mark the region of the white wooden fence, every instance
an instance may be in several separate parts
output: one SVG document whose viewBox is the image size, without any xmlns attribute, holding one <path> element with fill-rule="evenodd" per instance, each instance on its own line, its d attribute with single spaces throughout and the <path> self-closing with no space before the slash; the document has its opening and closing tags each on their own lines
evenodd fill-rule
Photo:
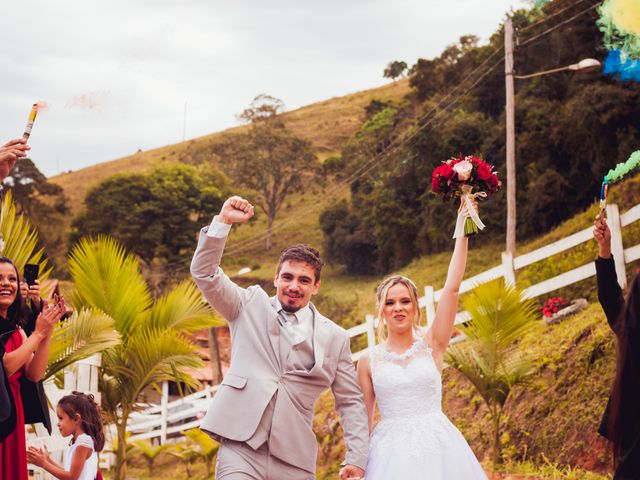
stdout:
<svg viewBox="0 0 640 480">
<path fill-rule="evenodd" d="M 516 272 L 523 268 L 570 249 L 593 238 L 593 226 L 585 229 L 528 253 L 513 258 L 507 253 L 502 253 L 502 263 L 486 271 L 464 280 L 460 288 L 460 294 L 470 291 L 478 285 L 503 277 L 509 284 L 516 285 Z M 626 288 L 626 270 L 625 265 L 640 258 L 640 244 L 623 249 L 622 228 L 640 219 L 640 203 L 621 215 L 617 205 L 611 203 L 607 208 L 607 220 L 612 236 L 612 252 L 615 262 L 618 281 L 622 288 Z M 528 298 L 534 298 L 586 279 L 596 275 L 594 261 L 588 263 L 523 289 L 524 295 Z M 436 305 L 442 294 L 442 289 L 435 291 L 432 286 L 425 286 L 424 295 L 419 300 L 420 307 L 425 308 L 427 324 L 432 323 L 435 317 Z M 367 333 L 369 346 L 375 345 L 374 321 L 372 316 L 368 315 L 364 323 L 349 329 L 349 335 L 353 337 Z M 455 324 L 463 323 L 469 319 L 468 313 L 463 311 L 457 314 Z M 367 349 L 352 354 L 355 362 Z"/>
<path fill-rule="evenodd" d="M 162 401 L 160 405 L 152 405 L 131 415 L 127 430 L 132 433 L 130 439 L 149 439 L 164 443 L 169 438 L 177 435 L 182 431 L 199 426 L 204 415 L 218 386 L 207 386 L 203 390 L 168 403 L 168 386 L 164 383 Z M 592 239 L 592 226 L 546 246 L 514 258 L 503 252 L 501 264 L 463 281 L 460 288 L 460 293 L 468 292 L 480 284 L 503 277 L 508 283 L 516 285 L 516 272 L 525 267 L 567 250 Z M 619 214 L 617 205 L 607 205 L 608 224 L 612 233 L 612 252 L 614 256 L 619 283 L 624 289 L 626 282 L 626 272 L 625 265 L 640 258 L 640 244 L 624 249 L 622 239 L 622 228 L 640 219 L 640 203 L 623 214 Z M 596 275 L 594 261 L 586 264 L 548 279 L 524 289 L 524 294 L 530 298 L 537 297 Z M 375 344 L 375 321 L 373 315 L 367 315 L 364 323 L 351 328 L 347 331 L 351 338 L 367 334 L 367 348 L 353 353 L 352 358 L 356 362 L 367 349 Z M 432 322 L 435 316 L 436 305 L 442 294 L 442 290 L 436 290 L 431 286 L 426 286 L 424 295 L 419 300 L 420 307 L 425 308 L 427 323 Z M 466 321 L 468 316 L 467 312 L 459 312 L 456 318 L 456 324 Z M 78 385 L 79 390 L 91 390 L 82 388 Z"/>
</svg>

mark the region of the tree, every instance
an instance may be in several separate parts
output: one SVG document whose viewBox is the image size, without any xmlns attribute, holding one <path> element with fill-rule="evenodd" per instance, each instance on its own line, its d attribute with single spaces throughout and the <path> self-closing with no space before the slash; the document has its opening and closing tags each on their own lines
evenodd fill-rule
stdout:
<svg viewBox="0 0 640 480">
<path fill-rule="evenodd" d="M 23 272 L 25 264 L 30 263 L 39 264 L 40 268 L 39 278 L 41 282 L 45 280 L 51 275 L 51 268 L 44 254 L 44 249 L 38 247 L 38 233 L 31 223 L 28 217 L 17 212 L 16 206 L 13 200 L 13 195 L 11 191 L 7 191 L 2 202 L 2 208 L 0 212 L 0 231 L 2 235 L 3 244 L 0 248 L 2 255 L 11 259 L 16 266 L 19 272 Z"/>
<path fill-rule="evenodd" d="M 207 472 L 206 477 L 211 478 L 213 473 L 211 469 L 215 458 L 219 450 L 220 444 L 214 440 L 207 434 L 198 428 L 195 428 L 181 432 L 183 435 L 197 444 L 197 451 L 200 457 L 203 461 Z"/>
<path fill-rule="evenodd" d="M 271 119 L 284 111 L 285 104 L 281 99 L 265 94 L 260 94 L 255 97 L 248 108 L 238 115 L 239 120 L 249 123 L 256 121 Z"/>
<path fill-rule="evenodd" d="M 196 463 L 201 457 L 198 445 L 193 440 L 189 439 L 187 441 L 174 444 L 171 449 L 168 449 L 168 453 L 173 456 L 174 456 L 182 461 L 185 467 L 185 478 L 191 478 L 191 473 L 190 466 Z"/>
<path fill-rule="evenodd" d="M 487 405 L 492 420 L 493 430 L 493 466 L 494 472 L 500 457 L 500 433 L 502 414 L 506 402 L 514 386 L 525 382 L 534 371 L 532 363 L 525 353 L 518 348 L 517 341 L 531 329 L 536 316 L 536 309 L 532 301 L 523 299 L 522 293 L 501 281 L 496 289 L 495 282 L 486 283 L 475 288 L 463 303 L 470 316 L 470 320 L 458 327 L 466 337 L 466 341 L 450 346 L 445 357 L 446 363 L 457 370 L 472 383 Z"/>
<path fill-rule="evenodd" d="M 324 236 L 325 253 L 332 261 L 345 265 L 348 273 L 353 274 L 368 274 L 377 273 L 375 260 L 376 256 L 376 244 L 364 225 L 360 221 L 358 217 L 350 212 L 347 202 L 343 201 L 324 210 L 320 217 L 320 223 Z"/>
<path fill-rule="evenodd" d="M 162 264 L 169 264 L 186 270 L 193 246 L 193 232 L 210 221 L 210 216 L 221 207 L 227 181 L 223 174 L 212 168 L 205 169 L 187 165 L 167 164 L 155 168 L 145 174 L 124 174 L 111 177 L 89 191 L 85 200 L 86 210 L 74 220 L 70 237 L 71 246 L 85 235 L 97 235 L 103 232 L 108 232 L 128 249 L 138 255 L 147 268 L 153 269 L 155 260 L 159 260 Z"/>
<path fill-rule="evenodd" d="M 267 215 L 267 227 L 266 248 L 270 249 L 272 245 L 272 227 L 279 208 L 290 194 L 302 190 L 306 180 L 314 179 L 318 175 L 319 167 L 311 142 L 296 136 L 290 132 L 276 114 L 279 110 L 278 104 L 279 100 L 268 97 L 273 100 L 267 106 L 251 107 L 246 115 L 252 122 L 248 132 L 228 136 L 221 142 L 215 146 L 215 151 L 225 165 L 230 176 L 237 184 L 255 192 L 257 206 Z"/>
<path fill-rule="evenodd" d="M 148 474 L 150 478 L 153 478 L 153 469 L 154 463 L 159 454 L 171 447 L 167 444 L 161 445 L 153 445 L 148 439 L 141 439 L 137 440 L 129 441 L 129 444 L 137 450 L 143 457 L 147 465 Z"/>
<path fill-rule="evenodd" d="M 197 347 L 188 334 L 194 331 L 218 325 L 208 305 L 202 303 L 201 296 L 194 284 L 188 279 L 157 300 L 153 299 L 150 290 L 140 272 L 138 260 L 113 239 L 102 236 L 95 240 L 85 238 L 79 241 L 70 253 L 69 266 L 75 287 L 70 300 L 76 308 L 92 308 L 100 310 L 112 318 L 121 338 L 121 344 L 103 351 L 100 384 L 103 408 L 109 419 L 115 423 L 118 441 L 115 479 L 122 480 L 126 477 L 126 429 L 129 415 L 138 408 L 138 397 L 142 391 L 150 387 L 157 388 L 162 381 L 172 381 L 193 389 L 198 383 L 185 369 L 202 367 Z"/>
<path fill-rule="evenodd" d="M 390 78 L 395 82 L 396 78 L 400 77 L 407 69 L 408 67 L 407 63 L 403 61 L 391 61 L 384 70 L 383 75 L 386 78 Z"/>
<path fill-rule="evenodd" d="M 324 239 L 331 259 L 347 265 L 350 271 L 356 264 L 376 273 L 398 268 L 422 253 L 435 253 L 449 247 L 455 213 L 450 205 L 442 205 L 431 192 L 431 173 L 440 162 L 454 155 L 479 154 L 494 166 L 505 180 L 504 72 L 499 69 L 503 32 L 499 27 L 486 46 L 477 46 L 477 38 L 465 35 L 434 59 L 419 59 L 410 71 L 411 93 L 405 101 L 391 105 L 374 102 L 367 106 L 362 127 L 341 150 L 339 166 L 341 178 L 351 178 L 351 197 L 346 216 L 338 220 L 337 237 Z M 533 78 L 522 83 L 517 91 L 517 201 L 524 217 L 532 220 L 518 223 L 518 236 L 525 238 L 545 232 L 592 203 L 604 173 L 616 163 L 627 159 L 640 142 L 640 93 L 634 83 L 617 81 L 597 73 L 576 75 L 569 72 Z M 515 69 L 523 74 L 549 69 L 549 52 L 554 52 L 554 63 L 559 66 L 575 63 L 577 59 L 591 56 L 597 48 L 598 28 L 588 16 L 577 16 L 569 0 L 555 0 L 552 4 L 559 21 L 569 21 L 569 27 L 546 35 L 544 24 L 536 24 L 524 9 L 514 13 L 514 23 L 530 27 L 529 34 L 540 38 L 518 50 Z M 505 189 L 481 206 L 483 219 L 488 227 L 481 235 L 486 240 L 498 239 L 505 231 Z M 346 259 L 340 255 L 361 240 L 367 240 L 369 257 L 363 266 L 357 257 Z M 332 171 L 334 161 L 327 164 L 327 173 Z"/>
<path fill-rule="evenodd" d="M 4 179 L 1 186 L 2 190 L 12 190 L 14 201 L 18 209 L 18 213 L 24 213 L 29 217 L 34 218 L 56 214 L 66 214 L 69 210 L 66 197 L 61 187 L 48 181 L 29 157 L 19 160 L 11 171 L 9 176 Z"/>
<path fill-rule="evenodd" d="M 39 236 L 42 244 L 46 249 L 49 258 L 61 259 L 66 253 L 64 233 L 59 226 L 69 212 L 68 201 L 61 187 L 48 181 L 29 157 L 19 160 L 11 171 L 9 176 L 5 178 L 0 187 L 4 191 L 12 191 L 17 213 L 23 213 L 39 224 Z"/>
</svg>

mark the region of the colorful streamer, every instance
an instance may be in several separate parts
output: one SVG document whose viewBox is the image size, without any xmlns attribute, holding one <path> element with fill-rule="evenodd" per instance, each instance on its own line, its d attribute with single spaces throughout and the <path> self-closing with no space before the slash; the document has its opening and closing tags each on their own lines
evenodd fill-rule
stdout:
<svg viewBox="0 0 640 480">
<path fill-rule="evenodd" d="M 628 80 L 640 82 L 640 60 L 634 60 L 630 58 L 626 58 L 626 60 L 622 60 L 622 54 L 619 49 L 618 50 L 610 51 L 604 62 L 603 73 L 615 76 L 623 80 Z"/>
<path fill-rule="evenodd" d="M 627 161 L 622 163 L 617 164 L 615 168 L 610 170 L 604 178 L 604 182 L 608 184 L 616 183 L 622 180 L 625 176 L 638 170 L 640 170 L 640 150 L 638 150 L 631 154 L 631 155 Z"/>
<path fill-rule="evenodd" d="M 536 9 L 540 10 L 548 4 L 552 0 L 535 0 L 534 5 L 534 9 Z"/>
<path fill-rule="evenodd" d="M 624 63 L 628 58 L 635 59 L 640 59 L 640 0 L 605 0 L 598 9 L 600 17 L 596 23 L 604 35 L 604 43 L 606 48 L 611 51 L 616 50 L 620 51 L 621 59 Z"/>
</svg>

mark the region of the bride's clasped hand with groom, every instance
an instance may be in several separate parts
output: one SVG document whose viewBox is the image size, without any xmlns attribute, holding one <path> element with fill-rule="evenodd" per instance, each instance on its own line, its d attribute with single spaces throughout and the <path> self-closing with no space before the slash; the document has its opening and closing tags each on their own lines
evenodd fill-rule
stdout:
<svg viewBox="0 0 640 480">
<path fill-rule="evenodd" d="M 229 323 L 232 345 L 230 367 L 200 427 L 221 442 L 216 465 L 216 478 L 227 480 L 270 479 L 314 480 L 317 447 L 312 425 L 314 404 L 321 393 L 331 387 L 342 423 L 347 454 L 339 475 L 341 479 L 487 479 L 482 468 L 462 435 L 443 413 L 441 407 L 441 373 L 444 355 L 451 336 L 458 305 L 458 292 L 466 267 L 468 240 L 464 235 L 457 236 L 447 278 L 434 321 L 426 331 L 419 325 L 418 291 L 414 283 L 406 277 L 392 276 L 382 281 L 377 290 L 378 320 L 378 344 L 359 360 L 357 370 L 352 363 L 348 333 L 320 313 L 310 300 L 320 289 L 323 262 L 317 250 L 307 245 L 293 245 L 282 252 L 274 276 L 275 296 L 271 297 L 259 286 L 243 288 L 235 284 L 220 267 L 225 243 L 232 225 L 248 221 L 254 215 L 254 208 L 246 199 L 236 196 L 228 199 L 208 227 L 202 229 L 190 271 L 205 298 Z M 461 201 L 458 217 L 476 216 L 476 202 Z M 375 425 L 374 414 L 376 402 L 380 411 L 380 421 Z"/>
</svg>

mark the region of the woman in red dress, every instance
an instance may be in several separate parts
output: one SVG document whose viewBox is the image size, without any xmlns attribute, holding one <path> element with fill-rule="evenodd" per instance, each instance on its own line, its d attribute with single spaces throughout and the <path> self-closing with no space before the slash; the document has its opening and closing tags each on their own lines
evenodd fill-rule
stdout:
<svg viewBox="0 0 640 480">
<path fill-rule="evenodd" d="M 24 415 L 19 379 L 23 375 L 31 381 L 38 381 L 42 378 L 46 369 L 53 327 L 64 313 L 64 302 L 62 298 L 45 307 L 37 318 L 34 332 L 28 338 L 22 328 L 26 320 L 22 297 L 20 291 L 19 275 L 13 262 L 5 257 L 0 257 L 0 330 L 4 332 L 5 352 L 2 361 L 8 383 L 9 396 L 15 408 L 15 426 L 9 435 L 0 444 L 0 480 L 28 480 Z"/>
</svg>

